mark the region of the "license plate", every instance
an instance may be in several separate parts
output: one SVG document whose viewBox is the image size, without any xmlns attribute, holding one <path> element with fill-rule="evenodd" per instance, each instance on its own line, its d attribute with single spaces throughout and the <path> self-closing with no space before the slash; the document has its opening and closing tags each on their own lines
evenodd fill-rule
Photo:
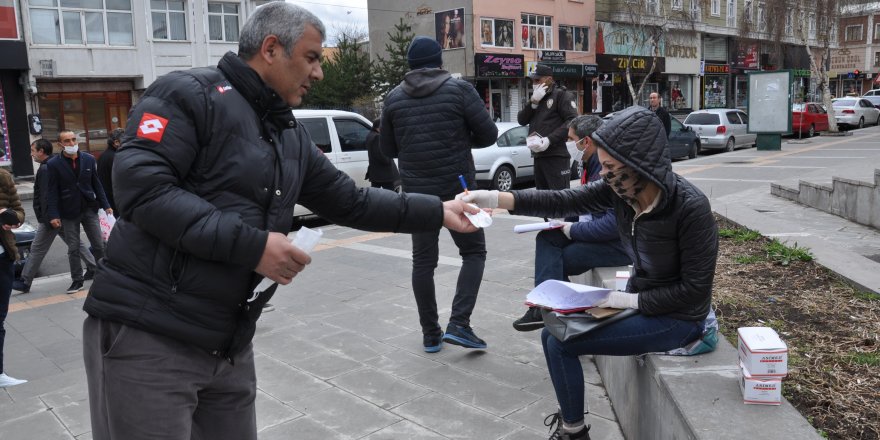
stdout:
<svg viewBox="0 0 880 440">
<path fill-rule="evenodd" d="M 706 143 L 708 142 L 708 138 L 702 137 L 701 140 L 701 142 Z"/>
</svg>

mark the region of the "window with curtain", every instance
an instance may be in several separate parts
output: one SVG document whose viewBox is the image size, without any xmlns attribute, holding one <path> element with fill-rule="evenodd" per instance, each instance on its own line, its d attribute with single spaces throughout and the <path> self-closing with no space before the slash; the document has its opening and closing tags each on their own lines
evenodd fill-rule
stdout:
<svg viewBox="0 0 880 440">
<path fill-rule="evenodd" d="M 185 8 L 183 0 L 150 0 L 151 11 L 153 38 L 160 40 L 187 40 Z"/>
<path fill-rule="evenodd" d="M 66 45 L 94 45 L 133 46 L 132 6 L 130 0 L 30 0 L 29 5 L 29 12 L 33 44 Z"/>
<path fill-rule="evenodd" d="M 237 4 L 223 3 L 208 3 L 209 40 L 218 41 L 237 42 L 239 38 L 239 7 Z"/>
</svg>

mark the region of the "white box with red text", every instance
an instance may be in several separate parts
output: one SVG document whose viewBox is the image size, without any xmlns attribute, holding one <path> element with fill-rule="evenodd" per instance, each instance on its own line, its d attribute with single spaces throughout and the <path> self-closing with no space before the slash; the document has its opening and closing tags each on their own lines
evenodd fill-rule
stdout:
<svg viewBox="0 0 880 440">
<path fill-rule="evenodd" d="M 754 377 L 773 377 L 780 378 L 787 375 L 787 346 L 773 329 L 768 327 L 742 327 L 737 329 L 738 337 L 738 349 L 740 362 L 749 372 Z"/>
</svg>

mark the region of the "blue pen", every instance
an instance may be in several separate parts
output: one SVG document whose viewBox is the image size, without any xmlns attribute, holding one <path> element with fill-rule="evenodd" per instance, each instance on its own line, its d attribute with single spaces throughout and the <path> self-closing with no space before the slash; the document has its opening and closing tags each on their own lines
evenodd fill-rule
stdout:
<svg viewBox="0 0 880 440">
<path fill-rule="evenodd" d="M 463 175 L 459 175 L 458 178 L 463 189 L 465 194 L 469 194 L 468 187 L 467 189 L 467 184 Z"/>
</svg>

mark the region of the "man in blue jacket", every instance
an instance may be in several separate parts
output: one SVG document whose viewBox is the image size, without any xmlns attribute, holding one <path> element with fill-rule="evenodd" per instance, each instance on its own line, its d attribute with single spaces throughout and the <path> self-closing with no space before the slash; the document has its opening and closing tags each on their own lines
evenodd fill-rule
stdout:
<svg viewBox="0 0 880 440">
<path fill-rule="evenodd" d="M 72 285 L 67 289 L 68 294 L 76 293 L 84 287 L 84 277 L 79 253 L 80 243 L 80 225 L 84 230 L 92 248 L 92 252 L 96 260 L 103 257 L 104 249 L 98 215 L 98 208 L 104 209 L 107 214 L 113 214 L 98 177 L 96 159 L 88 153 L 80 152 L 75 135 L 71 130 L 62 130 L 59 135 L 59 141 L 63 149 L 62 154 L 52 158 L 47 162 L 48 180 L 47 215 L 53 228 L 61 228 L 61 234 L 68 247 L 68 258 L 71 271 Z"/>
<path fill-rule="evenodd" d="M 631 260 L 622 247 L 613 208 L 599 213 L 588 213 L 580 215 L 576 222 L 565 222 L 561 228 L 539 232 L 536 239 L 535 262 L 535 287 L 548 279 L 569 281 L 569 276 L 583 273 L 596 267 L 611 267 L 631 264 Z M 567 147 L 576 160 L 580 161 L 579 155 L 583 155 L 584 166 L 582 180 L 584 184 L 600 180 L 601 167 L 596 156 L 596 148 L 590 136 L 602 125 L 602 119 L 592 115 L 582 115 L 569 122 Z M 521 331 L 530 331 L 539 329 L 544 326 L 540 308 L 529 308 L 524 316 L 514 322 L 514 329 Z"/>
</svg>

